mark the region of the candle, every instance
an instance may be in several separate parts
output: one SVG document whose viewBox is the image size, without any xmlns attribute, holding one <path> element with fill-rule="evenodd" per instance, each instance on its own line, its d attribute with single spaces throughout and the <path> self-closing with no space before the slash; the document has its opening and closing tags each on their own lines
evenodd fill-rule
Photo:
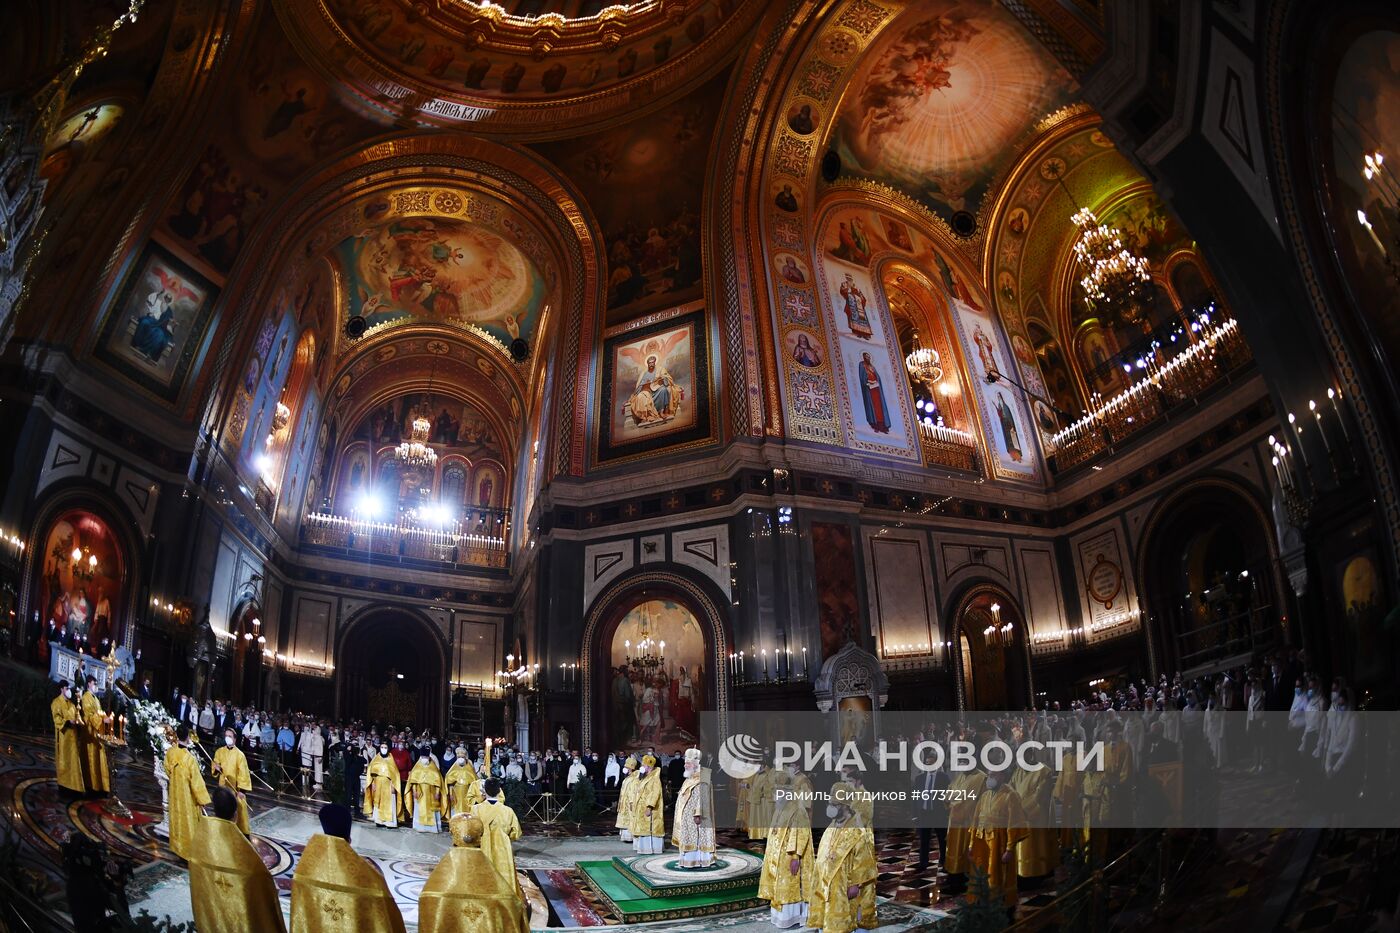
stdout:
<svg viewBox="0 0 1400 933">
<path fill-rule="evenodd" d="M 739 653 L 739 667 L 740 679 L 743 680 L 745 673 L 744 669 L 745 653 L 741 650 Z"/>
<path fill-rule="evenodd" d="M 1294 427 L 1298 439 L 1300 456 L 1304 470 L 1310 472 L 1310 466 L 1306 454 L 1305 445 L 1302 439 L 1302 428 L 1296 424 L 1296 417 L 1291 411 L 1288 415 L 1289 424 Z"/>
<path fill-rule="evenodd" d="M 765 682 L 768 678 L 768 660 L 766 646 L 762 651 L 764 674 Z"/>
<path fill-rule="evenodd" d="M 802 646 L 803 674 L 804 679 L 807 679 L 808 675 L 807 656 L 807 650 L 806 646 Z"/>
<path fill-rule="evenodd" d="M 1330 455 L 1331 449 L 1329 440 L 1323 426 L 1321 413 L 1317 409 L 1315 401 L 1309 400 L 1309 408 L 1315 419 L 1320 436 L 1323 442 L 1325 451 Z"/>
<path fill-rule="evenodd" d="M 1272 464 L 1276 474 L 1276 478 L 1281 488 L 1284 485 L 1282 473 L 1280 466 L 1280 458 L 1276 455 L 1272 457 Z"/>
<path fill-rule="evenodd" d="M 1329 387 L 1327 391 L 1328 398 L 1331 402 L 1335 416 L 1342 431 L 1345 443 L 1350 443 L 1349 433 L 1346 428 L 1345 421 L 1340 414 L 1337 401 L 1341 393 L 1335 392 L 1333 388 Z"/>
</svg>

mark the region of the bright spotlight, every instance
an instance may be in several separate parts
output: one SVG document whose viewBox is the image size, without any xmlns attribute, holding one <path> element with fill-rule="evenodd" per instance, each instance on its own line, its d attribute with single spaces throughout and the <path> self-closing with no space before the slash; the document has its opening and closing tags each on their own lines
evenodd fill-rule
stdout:
<svg viewBox="0 0 1400 933">
<path fill-rule="evenodd" d="M 379 518 L 383 508 L 382 503 L 378 496 L 371 492 L 365 492 L 360 495 L 355 504 L 355 511 L 366 518 Z"/>
</svg>

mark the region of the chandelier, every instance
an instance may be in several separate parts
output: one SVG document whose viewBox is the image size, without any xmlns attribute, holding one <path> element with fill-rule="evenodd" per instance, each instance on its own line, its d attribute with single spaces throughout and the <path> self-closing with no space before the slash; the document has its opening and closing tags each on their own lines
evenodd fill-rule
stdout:
<svg viewBox="0 0 1400 933">
<path fill-rule="evenodd" d="M 1079 282 L 1089 304 L 1101 317 L 1109 320 L 1130 319 L 1151 283 L 1147 262 L 1124 245 L 1122 232 L 1101 222 L 1089 208 L 1081 208 L 1070 218 L 1080 232 L 1073 248 L 1082 275 Z"/>
<path fill-rule="evenodd" d="M 925 385 L 932 394 L 933 388 L 942 378 L 943 373 L 939 354 L 935 349 L 921 347 L 917 332 L 913 336 L 914 349 L 905 357 L 905 364 L 909 375 L 912 379 Z"/>
<path fill-rule="evenodd" d="M 663 667 L 666 642 L 662 640 L 658 641 L 651 636 L 651 613 L 649 607 L 644 604 L 642 618 L 639 624 L 639 632 L 641 639 L 634 648 L 629 639 L 624 641 L 625 658 L 628 666 L 635 668 L 648 675 Z"/>
<path fill-rule="evenodd" d="M 402 466 L 424 469 L 430 469 L 435 466 L 438 454 L 427 444 L 432 424 L 427 418 L 420 415 L 413 420 L 410 438 L 400 442 L 396 450 L 396 457 Z"/>
</svg>

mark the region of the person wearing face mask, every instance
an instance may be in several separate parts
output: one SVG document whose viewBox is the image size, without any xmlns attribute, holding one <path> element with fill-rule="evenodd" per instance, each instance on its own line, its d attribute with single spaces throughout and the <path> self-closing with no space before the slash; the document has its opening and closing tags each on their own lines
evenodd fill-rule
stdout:
<svg viewBox="0 0 1400 933">
<path fill-rule="evenodd" d="M 1011 787 L 1017 794 L 1026 817 L 1027 836 L 1016 848 L 1016 875 L 1035 884 L 1053 872 L 1060 862 L 1060 849 L 1057 832 L 1053 827 L 1054 815 L 1052 796 L 1055 775 L 1050 767 L 1042 767 L 1037 770 L 1019 767 L 1011 778 Z M 1028 766 L 1038 763 L 1039 750 L 1032 746 L 1022 750 L 1021 754 Z"/>
<path fill-rule="evenodd" d="M 1336 690 L 1336 698 L 1328 715 L 1329 721 L 1325 747 L 1321 756 L 1326 801 L 1332 817 L 1328 825 L 1340 825 L 1339 816 L 1356 801 L 1360 761 L 1361 727 L 1356 713 L 1352 708 L 1353 697 L 1349 688 L 1339 684 Z"/>
<path fill-rule="evenodd" d="M 967 855 L 971 842 L 971 829 L 976 806 L 976 799 L 982 792 L 987 775 L 978 768 L 954 774 L 949 784 L 948 827 L 946 836 L 947 848 L 942 857 L 944 871 L 949 875 L 949 884 L 946 889 L 948 894 L 959 894 L 965 887 L 969 865 Z"/>
<path fill-rule="evenodd" d="M 417 762 L 411 771 L 404 792 L 405 816 L 415 831 L 430 833 L 441 832 L 441 814 L 443 793 L 442 776 L 433 758 L 429 746 L 425 745 L 419 748 Z"/>
<path fill-rule="evenodd" d="M 580 780 L 588 780 L 588 775 L 586 766 L 580 757 L 577 751 L 575 751 L 570 764 L 566 779 L 566 787 L 571 790 L 576 782 Z"/>
<path fill-rule="evenodd" d="M 1123 727 L 1119 720 L 1110 720 L 1106 727 L 1102 770 L 1088 769 L 1082 777 L 1083 821 L 1091 849 L 1097 858 L 1106 861 L 1110 844 L 1110 827 L 1125 825 L 1130 815 L 1133 768 L 1132 748 L 1123 741 Z"/>
<path fill-rule="evenodd" d="M 658 854 L 662 851 L 664 828 L 664 810 L 661 777 L 655 756 L 646 755 L 641 760 L 634 801 L 631 828 L 634 850 L 639 855 Z"/>
<path fill-rule="evenodd" d="M 208 805 L 211 800 L 196 759 L 191 749 L 192 741 L 189 725 L 183 723 L 176 729 L 177 744 L 168 749 L 164 758 L 164 766 L 168 778 L 167 809 L 170 849 L 179 857 L 188 858 L 199 823 L 202 807 Z"/>
<path fill-rule="evenodd" d="M 216 721 L 214 706 L 212 700 L 206 701 L 198 716 L 197 727 L 197 733 L 199 740 L 203 743 L 212 743 Z"/>
<path fill-rule="evenodd" d="M 83 726 L 77 704 L 73 702 L 71 685 L 62 680 L 57 694 L 51 704 L 51 713 L 55 737 L 55 763 L 57 782 L 62 789 L 77 794 L 84 794 L 87 788 L 84 783 L 80 742 Z"/>
<path fill-rule="evenodd" d="M 615 826 L 618 830 L 621 842 L 628 843 L 632 842 L 631 825 L 634 813 L 637 786 L 635 773 L 639 763 L 635 757 L 629 755 L 622 767 L 622 778 L 619 790 Z"/>
<path fill-rule="evenodd" d="M 1028 835 L 1027 820 L 1018 795 L 1008 784 L 1009 771 L 988 773 L 975 805 L 970 834 L 969 865 L 986 873 L 990 899 L 999 900 L 1013 910 L 1017 900 L 1017 872 L 1016 849 Z"/>
<path fill-rule="evenodd" d="M 807 927 L 818 928 L 824 933 L 850 933 L 858 928 L 874 928 L 878 923 L 875 901 L 876 864 L 866 829 L 850 806 L 833 797 L 825 810 L 831 824 L 823 831 L 816 858 L 815 877 L 807 922 Z"/>
<path fill-rule="evenodd" d="M 313 723 L 307 723 L 303 727 L 298 746 L 303 784 L 309 776 L 313 781 L 313 790 L 319 791 L 322 785 L 323 769 L 323 760 L 325 749 L 324 739 L 319 729 Z"/>
<path fill-rule="evenodd" d="M 794 769 L 789 771 L 786 783 L 773 786 L 775 814 L 767 837 L 758 896 L 770 902 L 770 922 L 779 928 L 792 928 L 806 923 L 815 882 L 815 868 L 810 816 L 812 786 L 808 778 Z"/>
<path fill-rule="evenodd" d="M 413 766 L 414 760 L 403 737 L 401 736 L 391 743 L 391 757 L 399 772 L 401 782 L 406 781 L 407 777 Z"/>
<path fill-rule="evenodd" d="M 518 818 L 514 810 L 505 805 L 501 797 L 501 786 L 495 778 L 485 780 L 483 787 L 485 799 L 473 806 L 470 815 L 483 823 L 482 848 L 484 854 L 504 881 L 519 891 L 519 882 L 516 874 L 512 842 L 520 839 L 522 834 Z"/>
<path fill-rule="evenodd" d="M 342 750 L 342 756 L 344 776 L 344 785 L 348 796 L 349 806 L 352 815 L 361 809 L 363 791 L 362 780 L 366 764 L 363 740 L 358 736 L 354 736 L 346 742 Z"/>
<path fill-rule="evenodd" d="M 459 814 L 469 813 L 473 805 L 480 801 L 482 797 L 478 774 L 466 754 L 465 746 L 458 746 L 453 764 L 443 779 L 444 793 L 444 810 L 449 819 Z"/>
<path fill-rule="evenodd" d="M 842 766 L 842 779 L 834 783 L 831 789 L 832 798 L 842 795 L 856 813 L 869 835 L 873 846 L 873 797 L 864 786 L 860 770 L 852 765 Z M 795 775 L 797 768 L 795 764 L 789 766 L 789 772 Z"/>
<path fill-rule="evenodd" d="M 400 773 L 391 756 L 388 744 L 380 744 L 379 753 L 370 763 L 367 771 L 368 779 L 362 810 L 365 817 L 371 819 L 378 825 L 388 827 L 397 827 L 401 796 Z"/>
<path fill-rule="evenodd" d="M 212 769 L 220 787 L 224 787 L 236 794 L 238 805 L 235 822 L 239 829 L 247 837 L 251 832 L 245 791 L 251 790 L 251 777 L 245 753 L 236 746 L 235 731 L 230 727 L 224 731 L 224 741 L 222 746 L 216 750 L 213 760 Z"/>
<path fill-rule="evenodd" d="M 89 675 L 86 680 L 86 689 L 80 701 L 79 709 L 84 728 L 81 746 L 82 754 L 83 778 L 88 791 L 103 794 L 110 793 L 110 777 L 106 745 L 100 740 L 105 728 L 105 717 L 100 699 L 97 694 L 97 685 L 95 677 Z"/>
<path fill-rule="evenodd" d="M 706 868 L 714 863 L 716 847 L 713 808 L 713 794 L 709 768 L 701 767 L 701 753 L 698 748 L 689 748 L 684 755 L 684 781 L 676 797 L 674 810 L 672 843 L 681 851 L 681 867 L 687 869 Z"/>
</svg>

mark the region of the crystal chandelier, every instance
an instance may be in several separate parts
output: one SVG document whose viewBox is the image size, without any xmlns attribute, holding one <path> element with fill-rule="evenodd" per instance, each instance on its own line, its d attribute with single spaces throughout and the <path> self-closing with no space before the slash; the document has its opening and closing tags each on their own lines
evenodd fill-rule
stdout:
<svg viewBox="0 0 1400 933">
<path fill-rule="evenodd" d="M 1103 318 L 1113 320 L 1130 317 L 1151 283 L 1151 278 L 1146 260 L 1133 252 L 1124 244 L 1122 232 L 1101 222 L 1089 208 L 1081 208 L 1071 218 L 1080 232 L 1073 249 L 1082 274 L 1079 283 L 1091 307 Z"/>
<path fill-rule="evenodd" d="M 410 438 L 400 443 L 396 450 L 396 456 L 401 465 L 417 468 L 429 469 L 435 466 L 438 454 L 427 444 L 432 424 L 427 418 L 420 415 L 413 420 Z"/>
<path fill-rule="evenodd" d="M 935 349 L 922 347 L 919 342 L 917 332 L 913 336 L 914 349 L 905 357 L 905 363 L 909 376 L 916 381 L 925 385 L 932 394 L 933 387 L 942 379 L 943 373 L 939 354 Z"/>
</svg>

